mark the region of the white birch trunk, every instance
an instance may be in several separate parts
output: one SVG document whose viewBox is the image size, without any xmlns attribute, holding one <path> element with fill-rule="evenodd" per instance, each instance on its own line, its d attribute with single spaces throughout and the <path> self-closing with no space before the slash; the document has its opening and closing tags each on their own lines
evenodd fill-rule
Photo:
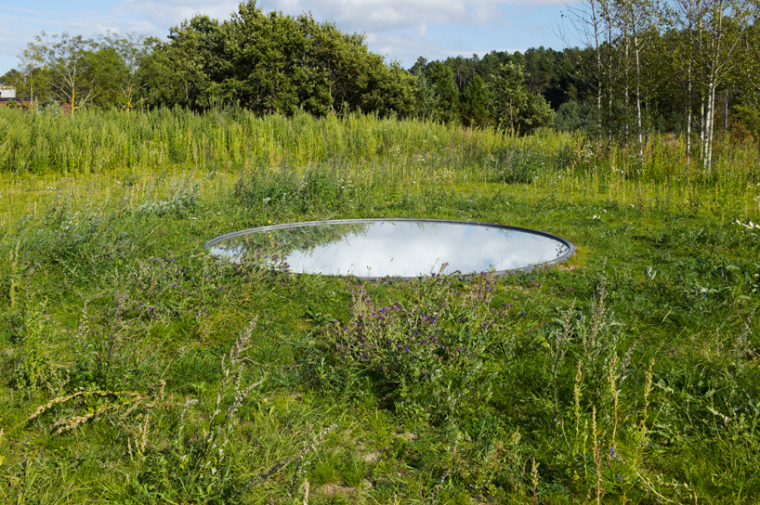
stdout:
<svg viewBox="0 0 760 505">
<path fill-rule="evenodd" d="M 687 112 L 686 144 L 686 159 L 687 165 L 690 161 L 691 151 L 691 134 L 692 112 L 692 64 L 691 57 L 688 66 L 688 72 L 687 77 L 688 81 Z"/>
</svg>

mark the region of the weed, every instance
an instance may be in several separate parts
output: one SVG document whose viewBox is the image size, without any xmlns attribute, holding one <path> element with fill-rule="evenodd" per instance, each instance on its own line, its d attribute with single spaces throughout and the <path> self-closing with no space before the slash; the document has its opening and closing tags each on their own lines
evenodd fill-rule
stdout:
<svg viewBox="0 0 760 505">
<path fill-rule="evenodd" d="M 160 216 L 168 214 L 175 214 L 181 216 L 195 208 L 197 204 L 198 184 L 193 184 L 186 180 L 175 182 L 170 189 L 170 193 L 169 198 L 152 202 L 147 202 L 137 207 L 135 211 L 138 215 L 151 216 L 149 215 Z"/>
</svg>

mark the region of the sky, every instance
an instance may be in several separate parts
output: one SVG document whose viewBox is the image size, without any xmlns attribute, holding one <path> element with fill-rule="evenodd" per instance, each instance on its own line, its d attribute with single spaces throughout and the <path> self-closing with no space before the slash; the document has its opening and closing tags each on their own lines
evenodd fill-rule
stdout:
<svg viewBox="0 0 760 505">
<path fill-rule="evenodd" d="M 309 10 L 317 20 L 333 22 L 342 32 L 365 34 L 369 49 L 410 69 L 419 56 L 434 60 L 459 55 L 469 57 L 476 53 L 480 56 L 493 50 L 513 52 L 541 46 L 561 49 L 567 45 L 577 45 L 578 41 L 570 39 L 565 43 L 559 34 L 570 31 L 562 16 L 569 9 L 562 0 L 383 0 L 260 0 L 256 3 L 266 11 L 276 10 L 294 16 Z M 25 46 L 43 31 L 51 34 L 64 32 L 95 38 L 109 31 L 120 33 L 132 32 L 165 38 L 170 28 L 199 13 L 221 20 L 228 19 L 239 4 L 238 0 L 73 0 L 65 2 L 58 0 L 0 0 L 0 75 L 19 65 L 18 55 Z"/>
</svg>

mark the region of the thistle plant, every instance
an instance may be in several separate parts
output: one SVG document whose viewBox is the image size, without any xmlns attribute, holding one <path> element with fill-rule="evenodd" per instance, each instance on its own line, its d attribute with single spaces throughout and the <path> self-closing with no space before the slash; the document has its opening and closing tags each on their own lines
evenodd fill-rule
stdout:
<svg viewBox="0 0 760 505">
<path fill-rule="evenodd" d="M 352 289 L 352 318 L 345 324 L 336 323 L 326 329 L 330 344 L 330 354 L 339 359 L 341 369 L 353 370 L 375 380 L 399 406 L 414 415 L 432 416 L 438 419 L 450 419 L 457 410 L 463 412 L 478 408 L 473 402 L 473 395 L 484 398 L 490 394 L 487 384 L 480 379 L 487 370 L 485 365 L 486 351 L 491 345 L 493 336 L 499 333 L 501 321 L 508 313 L 489 308 L 495 281 L 484 275 L 462 296 L 449 278 L 437 275 L 430 278 L 414 280 L 409 284 L 414 297 L 403 304 L 399 302 L 383 307 L 376 307 L 367 286 L 359 285 Z M 509 347 L 511 338 L 508 334 L 499 345 Z"/>
<path fill-rule="evenodd" d="M 572 339 L 575 334 L 575 329 L 573 321 L 574 313 L 575 299 L 571 306 L 565 313 L 564 317 L 560 320 L 554 320 L 558 325 L 542 335 L 549 349 L 551 364 L 552 385 L 553 397 L 553 405 L 555 417 L 555 422 L 559 424 L 559 403 L 557 383 L 557 378 L 559 371 Z"/>
<path fill-rule="evenodd" d="M 58 389 L 61 384 L 53 385 L 51 381 L 57 376 L 46 349 L 50 336 L 50 327 L 47 312 L 48 300 L 36 300 L 28 290 L 25 294 L 23 317 L 23 332 L 22 336 L 23 352 L 21 359 L 16 362 L 13 374 L 13 381 L 16 388 L 33 393 L 37 391 L 41 386 L 46 384 L 50 389 Z"/>
</svg>

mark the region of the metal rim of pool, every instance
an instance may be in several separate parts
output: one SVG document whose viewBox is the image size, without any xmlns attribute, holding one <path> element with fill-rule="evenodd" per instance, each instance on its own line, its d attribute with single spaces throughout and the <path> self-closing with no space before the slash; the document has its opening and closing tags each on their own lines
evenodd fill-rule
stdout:
<svg viewBox="0 0 760 505">
<path fill-rule="evenodd" d="M 218 236 L 208 241 L 204 246 L 204 250 L 208 250 L 219 242 L 243 235 L 266 231 L 318 226 L 344 224 L 376 223 L 389 222 L 433 223 L 476 226 L 509 230 L 541 236 L 557 241 L 565 245 L 568 249 L 565 253 L 555 259 L 537 264 L 519 268 L 489 272 L 497 276 L 502 276 L 517 272 L 529 272 L 535 269 L 552 267 L 565 261 L 575 254 L 576 250 L 575 245 L 563 238 L 546 232 L 520 227 L 492 223 L 450 220 L 406 218 L 375 218 L 373 219 L 352 219 L 299 222 L 278 224 L 241 230 Z M 342 277 L 352 277 L 365 280 L 376 280 L 383 279 L 383 277 L 367 277 L 351 275 L 334 275 Z M 464 277 L 478 274 L 475 272 L 459 274 Z M 416 278 L 420 275 L 407 277 L 397 276 L 388 276 L 399 278 Z M 316 275 L 314 274 L 295 272 L 300 275 Z"/>
</svg>

